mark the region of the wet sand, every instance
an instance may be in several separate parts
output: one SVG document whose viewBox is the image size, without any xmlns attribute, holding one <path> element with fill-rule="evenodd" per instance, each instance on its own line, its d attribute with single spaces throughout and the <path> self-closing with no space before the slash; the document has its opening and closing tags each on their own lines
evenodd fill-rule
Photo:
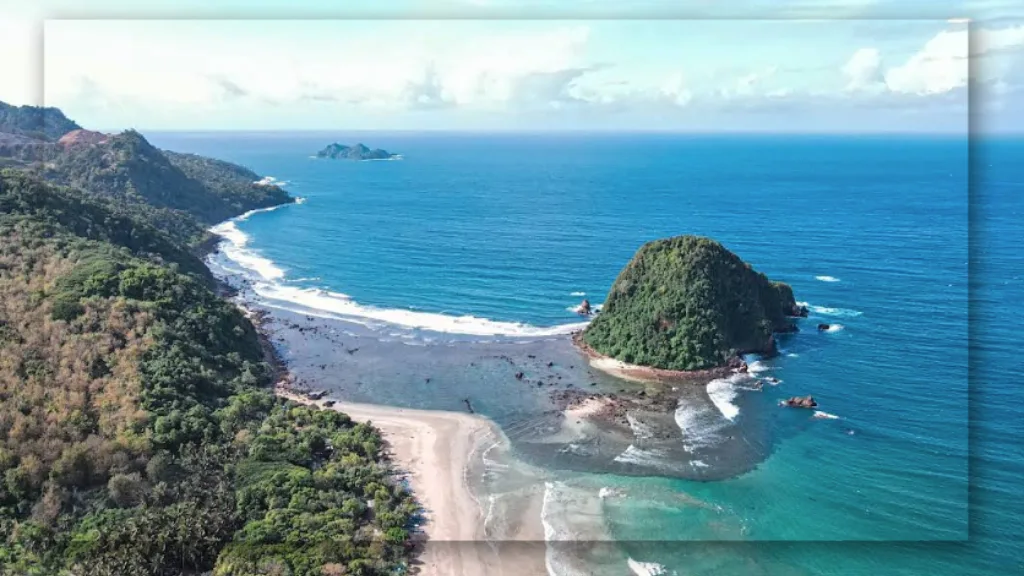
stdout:
<svg viewBox="0 0 1024 576">
<path fill-rule="evenodd" d="M 483 417 L 463 413 L 390 407 L 377 405 L 337 402 L 329 408 L 346 413 L 357 422 L 370 422 L 379 429 L 388 443 L 393 464 L 407 475 L 414 494 L 424 508 L 426 520 L 424 531 L 426 538 L 421 555 L 415 560 L 413 573 L 425 576 L 477 576 L 482 574 L 546 576 L 544 535 L 536 498 L 532 498 L 500 542 L 487 541 L 485 530 L 485 511 L 469 487 L 468 472 L 472 460 L 502 437 L 496 425 Z M 297 402 L 325 407 L 326 399 L 314 400 L 280 388 L 277 395 Z"/>
</svg>

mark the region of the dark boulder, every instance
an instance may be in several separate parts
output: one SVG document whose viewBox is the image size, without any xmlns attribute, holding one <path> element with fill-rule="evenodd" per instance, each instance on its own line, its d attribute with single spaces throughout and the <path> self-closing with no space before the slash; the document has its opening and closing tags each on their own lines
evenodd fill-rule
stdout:
<svg viewBox="0 0 1024 576">
<path fill-rule="evenodd" d="M 590 315 L 593 311 L 588 299 L 584 299 L 581 304 L 577 307 L 576 312 L 582 315 Z"/>
<path fill-rule="evenodd" d="M 812 408 L 817 407 L 818 404 L 812 396 L 806 396 L 802 397 L 796 396 L 788 399 L 782 402 L 783 405 L 788 407 L 803 408 Z"/>
</svg>

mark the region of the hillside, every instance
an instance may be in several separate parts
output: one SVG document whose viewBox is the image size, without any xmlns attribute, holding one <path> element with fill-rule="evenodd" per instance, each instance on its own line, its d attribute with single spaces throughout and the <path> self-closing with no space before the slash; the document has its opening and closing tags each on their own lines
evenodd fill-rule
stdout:
<svg viewBox="0 0 1024 576">
<path fill-rule="evenodd" d="M 249 169 L 219 160 L 161 150 L 153 146 L 140 133 L 131 130 L 118 134 L 110 135 L 84 130 L 54 108 L 14 107 L 0 102 L 0 166 L 38 171 L 47 180 L 116 202 L 120 210 L 130 211 L 138 218 L 167 233 L 175 241 L 197 247 L 210 238 L 206 231 L 211 225 L 247 211 L 294 201 L 285 191 L 274 185 L 256 185 L 260 177 Z"/>
<path fill-rule="evenodd" d="M 77 190 L 57 187 L 49 185 L 26 173 L 9 170 L 3 173 L 3 180 L 0 184 L 0 214 L 7 216 L 19 215 L 28 217 L 31 221 L 61 228 L 78 237 L 103 242 L 125 249 L 134 255 L 149 258 L 162 264 L 173 265 L 182 271 L 210 280 L 209 272 L 197 256 L 148 223 L 146 218 L 139 218 L 132 210 L 100 198 L 92 198 Z"/>
<path fill-rule="evenodd" d="M 0 574 L 117 576 L 200 574 L 382 575 L 395 573 L 408 560 L 408 527 L 416 507 L 409 493 L 392 480 L 378 432 L 339 413 L 287 403 L 268 391 L 274 375 L 253 324 L 233 305 L 213 294 L 210 275 L 193 251 L 207 224 L 252 209 L 292 200 L 278 187 L 251 185 L 258 177 L 246 169 L 215 160 L 158 151 L 135 132 L 109 138 L 76 138 L 66 146 L 35 139 L 30 150 L 10 138 L 21 157 L 7 156 L 14 169 L 0 170 Z"/>
<path fill-rule="evenodd" d="M 8 134 L 19 135 L 34 139 L 49 141 L 55 141 L 68 132 L 82 128 L 77 124 L 66 117 L 59 109 L 30 106 L 14 106 L 0 101 L 0 134 Z M 1 144 L 4 138 L 0 138 Z"/>
<path fill-rule="evenodd" d="M 741 352 L 772 352 L 774 347 L 773 333 L 796 329 L 787 316 L 799 312 L 789 285 L 771 281 L 714 240 L 695 236 L 681 236 L 651 242 L 642 246 L 614 282 L 601 312 L 583 333 L 584 342 L 599 353 L 633 364 L 672 370 L 695 370 L 724 365 Z"/>
<path fill-rule="evenodd" d="M 125 203 L 142 203 L 158 209 L 174 210 L 188 215 L 204 227 L 250 210 L 276 205 L 293 200 L 277 186 L 255 185 L 259 177 L 251 171 L 228 163 L 191 155 L 164 152 L 154 147 L 138 132 L 128 131 L 112 136 L 105 144 L 70 147 L 51 153 L 44 175 L 50 180 L 74 187 L 92 191 Z"/>
</svg>

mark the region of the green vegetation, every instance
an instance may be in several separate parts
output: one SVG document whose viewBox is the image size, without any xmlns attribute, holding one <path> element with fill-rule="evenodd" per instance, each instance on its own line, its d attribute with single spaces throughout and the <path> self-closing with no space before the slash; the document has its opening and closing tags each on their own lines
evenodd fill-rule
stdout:
<svg viewBox="0 0 1024 576">
<path fill-rule="evenodd" d="M 51 575 L 167 575 L 211 573 L 217 576 L 290 575 L 374 575 L 400 572 L 408 554 L 408 529 L 416 508 L 409 493 L 391 478 L 378 432 L 339 413 L 284 402 L 267 391 L 273 376 L 254 326 L 236 307 L 214 295 L 208 273 L 192 251 L 202 224 L 253 208 L 291 200 L 277 187 L 253 186 L 256 175 L 236 166 L 193 156 L 161 153 L 135 133 L 125 133 L 106 145 L 85 145 L 64 151 L 46 144 L 46 171 L 0 171 L 0 574 Z M 187 220 L 181 229 L 160 220 L 180 216 Z M 43 176 L 69 186 L 58 186 L 39 179 Z"/>
<path fill-rule="evenodd" d="M 149 224 L 153 216 L 136 205 L 118 204 L 71 189 L 63 189 L 48 185 L 28 174 L 9 171 L 5 172 L 0 195 L 0 213 L 9 215 L 18 214 L 31 217 L 35 221 L 47 222 L 63 227 L 76 236 L 109 243 L 126 249 L 134 254 L 155 259 L 162 263 L 177 266 L 180 270 L 209 280 L 209 272 L 198 258 L 187 249 L 174 242 L 169 236 Z"/>
<path fill-rule="evenodd" d="M 317 153 L 317 157 L 322 158 L 356 160 L 372 160 L 389 159 L 397 156 L 382 149 L 371 149 L 363 144 L 359 143 L 353 146 L 344 145 L 337 143 L 332 143 Z"/>
<path fill-rule="evenodd" d="M 113 201 L 116 209 L 165 232 L 176 242 L 194 248 L 209 243 L 210 236 L 206 229 L 211 225 L 250 210 L 279 205 L 294 200 L 278 186 L 257 183 L 259 176 L 250 170 L 230 163 L 194 155 L 158 150 L 139 133 L 131 130 L 111 136 L 102 143 L 65 145 L 52 142 L 68 131 L 78 129 L 78 125 L 65 118 L 59 110 L 28 107 L 15 108 L 0 102 L 0 166 L 31 170 L 49 181 L 81 190 L 86 194 Z"/>
<path fill-rule="evenodd" d="M 612 287 L 599 316 L 588 326 L 583 335 L 585 343 L 598 352 L 629 363 L 674 370 L 694 370 L 724 365 L 738 353 L 770 351 L 773 345 L 772 332 L 789 331 L 794 327 L 786 316 L 797 311 L 791 288 L 785 284 L 772 282 L 714 240 L 695 236 L 680 236 L 651 242 L 643 246 L 619 275 Z"/>
<path fill-rule="evenodd" d="M 138 132 L 128 131 L 112 136 L 106 144 L 51 148 L 44 174 L 50 180 L 98 194 L 151 213 L 149 220 L 166 229 L 179 240 L 194 243 L 202 240 L 203 229 L 207 226 L 253 209 L 269 207 L 292 201 L 286 192 L 275 186 L 255 184 L 259 177 L 253 172 L 232 164 L 192 155 L 164 152 L 154 147 Z M 187 228 L 180 230 L 181 222 L 187 222 Z"/>
<path fill-rule="evenodd" d="M 19 135 L 38 140 L 57 140 L 66 133 L 81 128 L 77 124 L 66 117 L 59 109 L 30 106 L 13 106 L 0 101 L 0 133 Z"/>
</svg>

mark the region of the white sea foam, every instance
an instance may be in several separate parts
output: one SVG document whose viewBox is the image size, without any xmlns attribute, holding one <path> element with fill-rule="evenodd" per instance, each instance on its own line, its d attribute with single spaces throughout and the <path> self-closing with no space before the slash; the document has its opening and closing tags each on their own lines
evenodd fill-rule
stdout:
<svg viewBox="0 0 1024 576">
<path fill-rule="evenodd" d="M 817 280 L 825 282 L 838 282 L 841 281 L 837 278 L 832 276 L 824 275 L 820 275 L 815 277 Z"/>
<path fill-rule="evenodd" d="M 249 237 L 237 227 L 234 221 L 227 221 L 211 228 L 211 232 L 219 235 L 226 239 L 227 243 L 222 243 L 222 250 L 228 258 L 249 270 L 256 272 L 262 279 L 270 281 L 281 279 L 285 272 L 270 260 L 259 255 L 246 247 L 249 241 Z M 242 216 L 248 217 L 251 213 Z"/>
<path fill-rule="evenodd" d="M 799 354 L 797 353 L 786 353 L 786 356 L 789 357 L 799 357 Z"/>
<path fill-rule="evenodd" d="M 708 395 L 713 403 L 722 415 L 728 420 L 733 421 L 739 415 L 740 411 L 739 407 L 732 402 L 737 398 L 736 382 L 735 377 L 717 379 L 713 380 L 707 384 L 706 388 Z"/>
<path fill-rule="evenodd" d="M 638 576 L 661 576 L 667 574 L 665 567 L 660 564 L 652 562 L 643 562 L 637 561 L 632 558 L 628 558 L 627 563 L 632 573 Z"/>
<path fill-rule="evenodd" d="M 838 332 L 844 329 L 844 326 L 840 324 L 830 324 L 828 328 L 823 331 L 826 332 L 831 333 Z"/>
<path fill-rule="evenodd" d="M 601 487 L 598 493 L 598 497 L 602 499 L 615 498 L 622 497 L 626 495 L 620 490 L 608 487 Z"/>
<path fill-rule="evenodd" d="M 691 466 L 695 467 L 696 468 L 708 468 L 709 466 L 707 463 L 702 460 L 698 459 L 697 459 L 690 461 Z"/>
<path fill-rule="evenodd" d="M 716 443 L 719 438 L 719 432 L 728 424 L 717 411 L 706 405 L 689 402 L 680 399 L 673 417 L 683 436 L 683 448 L 688 452 L 692 453 L 696 450 Z"/>
<path fill-rule="evenodd" d="M 668 455 L 664 451 L 653 449 L 643 449 L 631 444 L 626 450 L 614 458 L 614 461 L 623 464 L 629 464 L 648 467 L 659 468 L 664 467 Z"/>
<path fill-rule="evenodd" d="M 586 296 L 586 293 L 581 291 L 577 291 L 570 293 L 570 297 L 571 296 L 579 297 Z"/>
<path fill-rule="evenodd" d="M 266 283 L 261 283 L 254 286 L 255 293 L 266 299 L 288 302 L 330 314 L 336 318 L 348 320 L 374 320 L 388 324 L 426 331 L 479 336 L 512 336 L 539 337 L 566 334 L 586 326 L 585 322 L 566 324 L 549 327 L 538 327 L 521 323 L 497 321 L 471 316 L 457 316 L 408 310 L 380 308 L 359 304 L 347 296 L 322 290 Z"/>
<path fill-rule="evenodd" d="M 287 182 L 279 180 L 272 176 L 264 176 L 263 178 L 257 181 L 252 183 L 259 186 L 283 186 L 287 184 Z"/>
<path fill-rule="evenodd" d="M 772 367 L 767 365 L 761 361 L 757 360 L 749 363 L 747 369 L 747 373 L 758 373 L 768 371 L 772 369 Z"/>
<path fill-rule="evenodd" d="M 254 209 L 246 212 L 226 222 L 228 222 L 236 222 L 248 220 L 251 216 L 255 214 L 269 212 L 277 210 L 290 205 L 291 204 L 281 204 L 264 208 Z M 225 223 L 212 227 L 211 231 Z"/>
<path fill-rule="evenodd" d="M 857 317 L 862 315 L 861 311 L 851 309 L 813 305 L 806 302 L 799 302 L 796 304 L 807 307 L 808 311 L 815 314 L 838 317 Z"/>
<path fill-rule="evenodd" d="M 814 418 L 823 419 L 840 419 L 840 417 L 836 415 L 822 411 L 814 411 L 813 416 Z"/>
<path fill-rule="evenodd" d="M 284 271 L 271 260 L 263 257 L 248 247 L 250 237 L 238 228 L 236 222 L 245 220 L 254 214 L 274 210 L 286 205 L 248 211 L 243 215 L 214 226 L 210 230 L 227 240 L 221 247 L 226 257 L 251 272 L 255 272 L 261 281 L 252 286 L 258 296 L 274 301 L 267 304 L 284 309 L 324 317 L 336 318 L 371 326 L 368 320 L 414 329 L 455 334 L 485 336 L 542 337 L 567 334 L 585 327 L 588 322 L 578 322 L 546 327 L 539 327 L 522 323 L 497 321 L 471 316 L 457 316 L 400 309 L 386 309 L 358 304 L 345 294 L 314 288 L 301 288 L 284 284 Z M 300 305 L 305 310 L 298 310 L 281 304 Z"/>
<path fill-rule="evenodd" d="M 562 482 L 545 482 L 545 489 L 541 509 L 541 519 L 546 544 L 545 562 L 549 576 L 588 576 L 591 572 L 572 552 L 575 547 L 572 543 L 578 541 L 611 541 L 611 537 L 604 524 L 602 498 L 591 490 L 583 490 L 571 487 Z"/>
</svg>

